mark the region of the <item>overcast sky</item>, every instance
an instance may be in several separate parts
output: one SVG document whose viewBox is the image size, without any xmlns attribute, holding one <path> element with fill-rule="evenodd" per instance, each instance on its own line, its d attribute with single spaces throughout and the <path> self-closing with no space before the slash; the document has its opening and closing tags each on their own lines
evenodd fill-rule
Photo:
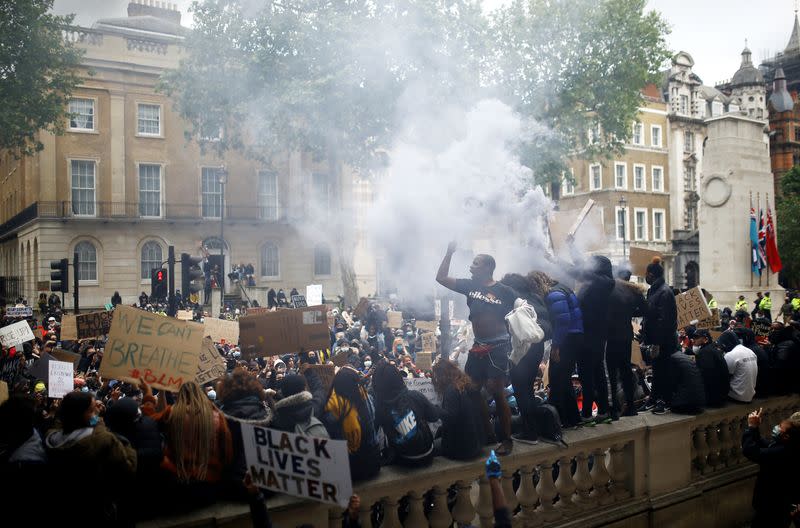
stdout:
<svg viewBox="0 0 800 528">
<path fill-rule="evenodd" d="M 672 51 L 688 51 L 695 59 L 695 71 L 708 85 L 731 77 L 738 68 L 741 60 L 740 54 L 746 39 L 757 64 L 765 57 L 784 49 L 791 33 L 794 17 L 795 0 L 765 0 L 758 2 L 751 0 L 648 0 L 648 6 L 661 12 L 673 29 L 668 41 Z M 99 18 L 126 16 L 127 0 L 56 0 L 54 9 L 58 14 L 75 13 L 77 25 L 89 26 Z M 182 8 L 184 25 L 191 25 L 191 18 L 186 11 L 192 0 L 172 0 Z M 508 0 L 482 0 L 487 10 L 503 4 Z M 754 4 L 761 9 L 754 9 Z"/>
</svg>

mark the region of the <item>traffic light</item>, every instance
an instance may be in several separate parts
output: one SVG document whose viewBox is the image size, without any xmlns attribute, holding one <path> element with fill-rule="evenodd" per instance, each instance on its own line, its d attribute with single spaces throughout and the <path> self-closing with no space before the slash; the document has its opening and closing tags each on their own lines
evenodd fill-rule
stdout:
<svg viewBox="0 0 800 528">
<path fill-rule="evenodd" d="M 193 257 L 186 253 L 181 253 L 181 289 L 182 295 L 188 298 L 194 293 L 201 291 L 204 287 L 204 273 L 198 264 L 202 261 L 202 257 Z"/>
<path fill-rule="evenodd" d="M 50 291 L 55 292 L 68 293 L 69 289 L 69 276 L 68 271 L 69 263 L 68 259 L 65 258 L 60 260 L 50 261 L 50 267 L 51 271 L 50 275 L 51 279 L 50 286 Z"/>
<path fill-rule="evenodd" d="M 167 276 L 166 271 L 162 268 L 159 268 L 151 270 L 151 299 L 165 299 L 167 296 Z"/>
</svg>

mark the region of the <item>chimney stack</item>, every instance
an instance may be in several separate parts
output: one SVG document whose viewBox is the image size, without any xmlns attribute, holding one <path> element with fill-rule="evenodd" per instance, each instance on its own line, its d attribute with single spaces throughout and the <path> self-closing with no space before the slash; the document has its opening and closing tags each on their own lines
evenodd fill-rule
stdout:
<svg viewBox="0 0 800 528">
<path fill-rule="evenodd" d="M 181 12 L 177 9 L 177 4 L 156 0 L 131 0 L 128 5 L 127 12 L 129 17 L 144 16 L 152 16 L 180 25 L 181 17 Z"/>
</svg>

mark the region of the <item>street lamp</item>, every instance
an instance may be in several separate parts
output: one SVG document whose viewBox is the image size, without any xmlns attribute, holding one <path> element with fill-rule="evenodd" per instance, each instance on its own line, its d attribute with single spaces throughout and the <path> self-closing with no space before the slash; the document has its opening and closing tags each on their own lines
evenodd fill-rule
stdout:
<svg viewBox="0 0 800 528">
<path fill-rule="evenodd" d="M 620 198 L 618 203 L 622 214 L 622 239 L 623 257 L 623 261 L 627 261 L 626 244 L 626 206 L 627 202 L 623 194 Z"/>
<path fill-rule="evenodd" d="M 225 280 L 224 265 L 224 227 L 225 205 L 225 184 L 227 183 L 228 173 L 225 166 L 223 165 L 217 169 L 216 173 L 218 181 L 221 187 L 221 199 L 220 222 L 220 267 L 219 271 L 220 301 L 220 309 L 224 310 L 224 284 Z"/>
</svg>

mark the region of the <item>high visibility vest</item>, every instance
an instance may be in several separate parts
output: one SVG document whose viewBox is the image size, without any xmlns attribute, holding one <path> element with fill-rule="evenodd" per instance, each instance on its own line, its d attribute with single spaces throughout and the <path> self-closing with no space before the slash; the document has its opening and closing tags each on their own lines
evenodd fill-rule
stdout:
<svg viewBox="0 0 800 528">
<path fill-rule="evenodd" d="M 740 300 L 736 302 L 735 307 L 735 311 L 748 311 L 748 304 L 746 300 Z"/>
<path fill-rule="evenodd" d="M 716 300 L 713 297 L 708 303 L 708 308 L 711 310 L 717 309 L 718 305 Z"/>
<path fill-rule="evenodd" d="M 795 311 L 800 310 L 800 297 L 796 297 L 791 300 L 791 302 L 792 306 Z"/>
<path fill-rule="evenodd" d="M 759 308 L 763 310 L 771 310 L 772 308 L 772 302 L 770 297 L 764 297 L 761 301 L 759 305 Z"/>
</svg>

